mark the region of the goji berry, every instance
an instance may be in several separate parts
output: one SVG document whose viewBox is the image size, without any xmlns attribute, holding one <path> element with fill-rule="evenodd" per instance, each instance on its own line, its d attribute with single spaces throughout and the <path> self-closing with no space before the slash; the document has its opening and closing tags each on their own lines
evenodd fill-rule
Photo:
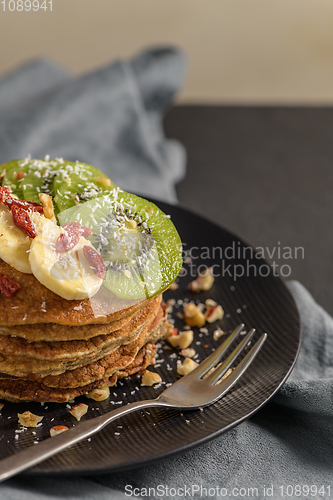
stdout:
<svg viewBox="0 0 333 500">
<path fill-rule="evenodd" d="M 57 239 L 55 247 L 55 251 L 59 253 L 63 253 L 68 251 L 75 247 L 79 240 L 81 236 L 86 237 L 91 235 L 92 231 L 88 228 L 84 226 L 77 222 L 73 222 L 71 223 L 67 223 L 62 226 L 66 233 L 62 233 Z"/>
<path fill-rule="evenodd" d="M 94 270 L 95 274 L 100 278 L 103 279 L 106 271 L 106 268 L 102 257 L 94 248 L 84 244 L 83 248 L 83 252 L 88 261 L 90 265 Z"/>
<path fill-rule="evenodd" d="M 35 202 L 23 200 L 21 200 L 10 197 L 6 199 L 5 198 L 4 203 L 7 207 L 11 209 L 14 205 L 21 208 L 25 210 L 29 210 L 43 214 L 43 205 Z"/>
<path fill-rule="evenodd" d="M 4 274 L 0 274 L 0 290 L 5 296 L 9 298 L 13 296 L 17 291 L 21 289 L 21 286 L 15 281 L 11 278 Z"/>
<path fill-rule="evenodd" d="M 69 245 L 68 239 L 66 233 L 63 233 L 57 238 L 55 246 L 55 251 L 59 253 L 63 253 L 68 251 L 72 248 Z"/>
<path fill-rule="evenodd" d="M 67 232 L 80 232 L 80 235 L 86 238 L 87 237 L 93 234 L 92 230 L 89 228 L 80 224 L 79 222 L 70 222 L 72 223 L 67 223 L 62 226 Z"/>
<path fill-rule="evenodd" d="M 37 234 L 34 226 L 26 210 L 16 205 L 12 205 L 11 207 L 11 211 L 13 216 L 13 220 L 16 226 L 30 238 L 35 238 Z"/>
</svg>

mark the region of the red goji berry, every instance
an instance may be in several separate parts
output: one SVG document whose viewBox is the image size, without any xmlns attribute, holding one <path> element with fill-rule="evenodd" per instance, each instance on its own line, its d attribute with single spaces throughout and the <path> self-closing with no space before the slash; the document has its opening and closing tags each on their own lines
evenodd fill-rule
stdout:
<svg viewBox="0 0 333 500">
<path fill-rule="evenodd" d="M 0 274 L 0 290 L 5 296 L 9 298 L 13 296 L 17 291 L 21 289 L 21 286 L 15 281 L 11 278 L 4 274 Z"/>
<path fill-rule="evenodd" d="M 25 210 L 29 210 L 43 214 L 43 205 L 35 202 L 23 200 L 21 200 L 9 197 L 10 198 L 5 199 L 4 203 L 8 208 L 12 209 L 13 205 L 21 208 Z"/>
<path fill-rule="evenodd" d="M 34 226 L 27 212 L 22 208 L 16 205 L 12 205 L 11 210 L 13 216 L 13 220 L 16 226 L 30 238 L 35 238 L 37 234 Z"/>
<path fill-rule="evenodd" d="M 67 223 L 62 226 L 67 232 L 78 232 L 82 233 L 80 235 L 86 238 L 87 237 L 93 234 L 92 230 L 89 228 L 80 224 L 79 222 L 70 222 L 72 223 Z"/>
<path fill-rule="evenodd" d="M 89 236 L 93 234 L 93 232 L 90 228 L 83 226 L 82 226 L 84 230 L 83 234 L 81 235 L 86 238 Z"/>
<path fill-rule="evenodd" d="M 79 240 L 81 236 L 86 237 L 91 235 L 92 231 L 88 228 L 84 226 L 77 222 L 73 222 L 71 223 L 67 223 L 62 226 L 66 233 L 62 233 L 57 239 L 55 247 L 55 251 L 59 253 L 63 253 L 68 251 L 75 247 Z"/>
<path fill-rule="evenodd" d="M 55 251 L 59 253 L 63 253 L 68 251 L 71 249 L 69 245 L 68 240 L 66 233 L 63 233 L 57 238 L 55 246 Z"/>
<path fill-rule="evenodd" d="M 106 271 L 106 268 L 102 257 L 94 248 L 84 244 L 83 248 L 83 252 L 89 263 L 92 268 L 97 276 L 102 279 L 103 279 Z"/>
</svg>

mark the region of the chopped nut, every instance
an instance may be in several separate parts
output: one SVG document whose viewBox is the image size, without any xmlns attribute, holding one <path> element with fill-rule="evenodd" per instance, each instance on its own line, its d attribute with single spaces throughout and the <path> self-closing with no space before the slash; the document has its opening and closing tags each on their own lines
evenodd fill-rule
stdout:
<svg viewBox="0 0 333 500">
<path fill-rule="evenodd" d="M 168 337 L 168 341 L 172 346 L 173 347 L 179 347 L 182 349 L 184 349 L 190 346 L 190 345 L 193 341 L 193 331 L 191 330 L 186 330 L 184 331 L 178 333 L 180 334 L 172 335 L 172 334 Z"/>
<path fill-rule="evenodd" d="M 193 303 L 189 303 L 184 306 L 184 317 L 186 324 L 193 327 L 196 326 L 200 327 L 204 325 L 206 320 L 205 316 L 199 308 Z"/>
<path fill-rule="evenodd" d="M 182 349 L 180 352 L 180 354 L 186 358 L 193 358 L 195 356 L 196 352 L 193 348 L 185 348 L 187 349 Z"/>
<path fill-rule="evenodd" d="M 171 291 L 174 291 L 178 289 L 179 287 L 179 285 L 178 284 L 174 282 L 174 283 L 171 284 L 169 288 Z"/>
<path fill-rule="evenodd" d="M 198 363 L 193 360 L 189 358 L 185 358 L 185 360 L 181 363 L 177 365 L 177 373 L 182 376 L 187 374 L 194 370 L 198 365 Z"/>
<path fill-rule="evenodd" d="M 205 317 L 207 321 L 207 322 L 212 323 L 217 320 L 219 320 L 223 318 L 224 312 L 221 306 L 222 305 L 215 305 L 217 306 L 208 307 L 207 311 L 206 309 Z"/>
<path fill-rule="evenodd" d="M 165 341 L 166 340 L 173 335 L 177 335 L 178 333 L 178 328 L 170 328 L 165 332 L 164 337 Z M 171 324 L 170 326 L 172 326 Z"/>
<path fill-rule="evenodd" d="M 68 412 L 76 418 L 76 420 L 80 421 L 81 417 L 87 413 L 88 409 L 88 405 L 80 403 L 71 408 Z"/>
<path fill-rule="evenodd" d="M 212 269 L 211 267 L 199 274 L 199 276 L 194 281 L 190 282 L 189 287 L 190 291 L 195 292 L 193 293 L 204 291 L 208 291 L 212 286 L 214 282 L 214 277 L 212 273 Z"/>
<path fill-rule="evenodd" d="M 155 372 L 153 372 L 146 370 L 143 375 L 141 385 L 144 386 L 152 386 L 152 385 L 160 383 L 162 380 L 159 374 Z"/>
<path fill-rule="evenodd" d="M 178 328 L 172 328 L 172 329 L 167 331 L 164 336 L 164 337 L 167 341 L 171 336 L 175 336 L 178 335 Z"/>
<path fill-rule="evenodd" d="M 197 306 L 194 303 L 190 302 L 184 306 L 184 312 L 186 317 L 190 318 L 195 316 L 198 310 Z"/>
<path fill-rule="evenodd" d="M 5 405 L 2 403 L 0 403 L 0 412 L 2 410 Z"/>
<path fill-rule="evenodd" d="M 19 424 L 26 427 L 36 427 L 37 425 L 43 418 L 30 412 L 31 411 L 26 411 L 22 414 L 17 413 Z"/>
<path fill-rule="evenodd" d="M 44 193 L 39 193 L 39 198 L 40 200 L 43 205 L 43 212 L 45 217 L 49 219 L 51 219 L 55 217 L 53 204 L 52 202 L 52 198 L 51 196 Z"/>
<path fill-rule="evenodd" d="M 221 336 L 225 335 L 225 333 L 221 328 L 220 330 L 219 328 L 215 330 L 213 334 L 213 338 L 214 340 L 218 340 Z"/>
<path fill-rule="evenodd" d="M 71 179 L 69 176 L 65 178 L 65 180 L 69 187 L 71 184 Z"/>
<path fill-rule="evenodd" d="M 97 177 L 93 179 L 95 180 L 94 181 L 99 183 L 105 186 L 106 187 L 110 186 L 111 184 L 111 180 L 109 178 L 103 177 Z"/>
<path fill-rule="evenodd" d="M 152 213 L 153 213 L 153 209 L 149 204 L 148 209 L 148 211 Z"/>
<path fill-rule="evenodd" d="M 102 401 L 107 399 L 110 395 L 110 391 L 109 387 L 100 387 L 102 388 L 94 389 L 86 394 L 87 397 L 96 401 Z"/>
<path fill-rule="evenodd" d="M 16 176 L 16 180 L 22 180 L 24 178 L 25 174 L 25 172 L 23 171 L 19 171 L 18 173 L 17 171 L 15 178 Z"/>
<path fill-rule="evenodd" d="M 191 292 L 195 293 L 199 293 L 201 290 L 201 288 L 197 280 L 193 280 L 195 281 L 190 282 L 188 286 L 188 288 Z"/>
<path fill-rule="evenodd" d="M 50 429 L 50 436 L 53 437 L 63 432 L 68 430 L 68 428 L 67 426 L 57 425 L 59 426 L 55 426 Z"/>
<path fill-rule="evenodd" d="M 216 306 L 217 304 L 214 300 L 210 299 L 207 299 L 205 302 L 205 304 L 207 308 L 210 307 Z"/>
</svg>

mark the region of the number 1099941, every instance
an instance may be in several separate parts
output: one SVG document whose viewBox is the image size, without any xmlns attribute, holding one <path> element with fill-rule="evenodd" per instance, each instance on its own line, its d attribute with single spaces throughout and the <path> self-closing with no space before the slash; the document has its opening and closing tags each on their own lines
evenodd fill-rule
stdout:
<svg viewBox="0 0 333 500">
<path fill-rule="evenodd" d="M 31 11 L 35 11 L 35 12 L 40 10 L 45 11 L 52 11 L 52 0 L 2 0 L 1 3 L 3 11 L 18 12 L 27 11 L 25 12 Z"/>
</svg>

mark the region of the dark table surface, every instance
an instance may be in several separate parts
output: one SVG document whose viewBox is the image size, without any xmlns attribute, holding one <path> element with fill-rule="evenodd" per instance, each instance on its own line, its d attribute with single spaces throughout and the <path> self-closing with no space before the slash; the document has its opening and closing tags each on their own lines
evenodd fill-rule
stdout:
<svg viewBox="0 0 333 500">
<path fill-rule="evenodd" d="M 333 233 L 332 229 L 333 201 L 333 108 L 256 107 L 176 106 L 168 114 L 165 121 L 166 134 L 181 141 L 188 152 L 187 177 L 176 186 L 180 204 L 228 229 L 256 247 L 263 247 L 267 258 L 286 278 L 300 281 L 329 313 L 333 315 Z"/>
</svg>

